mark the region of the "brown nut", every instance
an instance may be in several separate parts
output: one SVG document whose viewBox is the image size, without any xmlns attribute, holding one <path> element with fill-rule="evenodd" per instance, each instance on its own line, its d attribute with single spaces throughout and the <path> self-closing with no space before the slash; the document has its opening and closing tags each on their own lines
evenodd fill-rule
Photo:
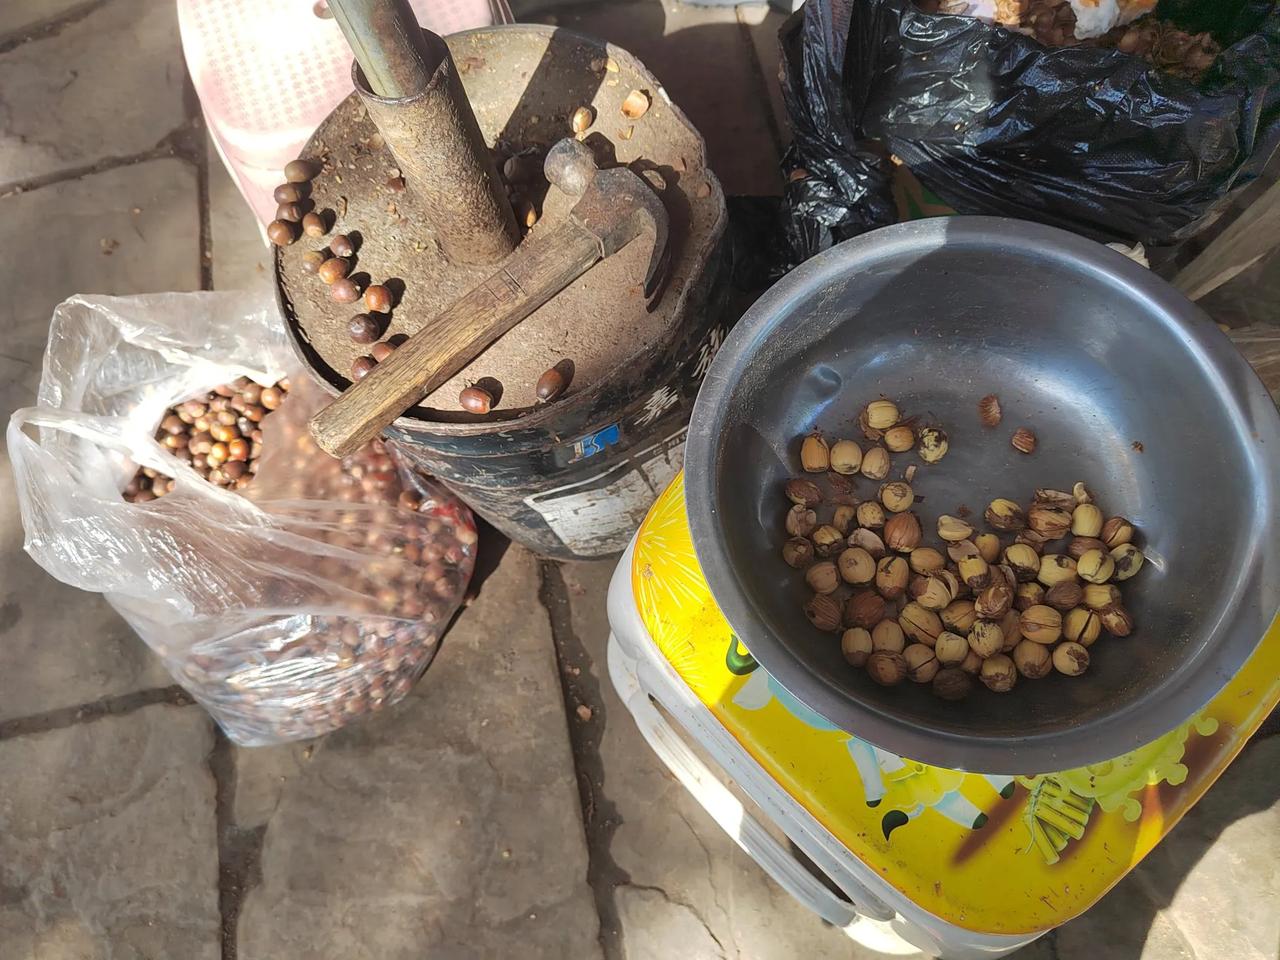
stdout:
<svg viewBox="0 0 1280 960">
<path fill-rule="evenodd" d="M 1059 583 L 1072 581 L 1076 579 L 1076 561 L 1068 556 L 1057 554 L 1047 554 L 1042 557 L 1040 567 L 1037 574 L 1037 578 L 1046 588 L 1050 588 Z"/>
<path fill-rule="evenodd" d="M 1037 442 L 1036 436 L 1029 428 L 1023 427 L 1019 427 L 1015 431 L 1011 438 L 1011 443 L 1014 448 L 1020 452 L 1026 454 L 1032 454 L 1036 448 Z"/>
<path fill-rule="evenodd" d="M 830 469 L 839 474 L 848 476 L 859 472 L 863 457 L 862 450 L 855 441 L 844 439 L 839 439 L 830 448 L 829 455 Z"/>
<path fill-rule="evenodd" d="M 1010 609 L 999 622 L 1003 636 L 1003 642 L 1001 652 L 1008 653 L 1023 639 L 1020 624 L 1020 612 Z"/>
<path fill-rule="evenodd" d="M 880 501 L 886 509 L 892 513 L 900 513 L 909 509 L 914 503 L 914 494 L 910 485 L 900 480 L 882 485 L 879 492 Z"/>
<path fill-rule="evenodd" d="M 844 630 L 841 639 L 841 651 L 844 658 L 848 663 L 856 667 L 863 666 L 873 651 L 870 633 L 865 629 L 858 626 Z"/>
<path fill-rule="evenodd" d="M 908 668 L 903 654 L 884 651 L 877 651 L 869 656 L 865 665 L 868 674 L 874 682 L 883 686 L 892 686 L 900 683 L 907 678 Z"/>
<path fill-rule="evenodd" d="M 1025 544 L 1013 543 L 1003 551 L 1003 562 L 1013 570 L 1016 578 L 1020 582 L 1027 582 L 1035 579 L 1038 573 L 1041 559 L 1034 549 Z"/>
<path fill-rule="evenodd" d="M 1113 549 L 1132 540 L 1134 533 L 1134 529 L 1132 525 L 1126 518 L 1116 516 L 1109 519 L 1102 526 L 1099 536 L 1108 549 Z"/>
<path fill-rule="evenodd" d="M 814 545 L 815 551 L 819 557 L 827 557 L 834 556 L 844 549 L 845 539 L 842 533 L 834 526 L 827 524 L 818 527 L 812 531 L 810 537 Z"/>
<path fill-rule="evenodd" d="M 793 537 L 806 537 L 817 527 L 817 513 L 812 509 L 796 503 L 787 513 L 784 525 L 787 533 Z"/>
<path fill-rule="evenodd" d="M 974 603 L 968 600 L 955 600 L 942 611 L 940 616 L 942 621 L 950 631 L 964 635 L 968 634 L 976 621 L 976 609 Z"/>
<path fill-rule="evenodd" d="M 1062 616 L 1060 612 L 1046 605 L 1038 605 L 1023 611 L 1020 617 L 1020 625 L 1024 638 L 1033 642 L 1048 645 L 1055 643 L 1061 635 L 1062 625 Z"/>
<path fill-rule="evenodd" d="M 886 618 L 882 620 L 873 627 L 871 633 L 873 649 L 879 651 L 902 652 L 906 644 L 905 635 L 901 627 L 895 620 Z"/>
<path fill-rule="evenodd" d="M 803 568 L 813 561 L 815 553 L 811 542 L 804 537 L 794 537 L 789 539 L 784 543 L 782 552 L 784 561 L 789 565 L 795 568 Z"/>
<path fill-rule="evenodd" d="M 1075 642 L 1087 647 L 1091 646 L 1099 637 L 1102 627 L 1100 618 L 1096 612 L 1083 607 L 1077 607 L 1067 612 L 1064 617 L 1063 624 L 1063 635 L 1067 640 Z"/>
<path fill-rule="evenodd" d="M 1050 673 L 1053 667 L 1053 659 L 1049 647 L 1026 640 L 1022 640 L 1013 650 L 1011 657 L 1019 673 L 1029 679 L 1041 679 Z"/>
<path fill-rule="evenodd" d="M 843 612 L 845 626 L 861 626 L 869 630 L 885 618 L 887 608 L 884 600 L 875 590 L 863 589 L 854 592 L 845 602 Z"/>
<path fill-rule="evenodd" d="M 1087 649 L 1080 644 L 1068 641 L 1060 644 L 1055 648 L 1052 654 L 1052 664 L 1057 671 L 1068 676 L 1077 676 L 1084 673 L 1089 666 L 1090 656 Z"/>
<path fill-rule="evenodd" d="M 813 473 L 822 473 L 828 471 L 830 464 L 829 449 L 825 440 L 818 433 L 812 433 L 804 438 L 801 445 L 800 457 L 803 470 Z"/>
<path fill-rule="evenodd" d="M 1015 590 L 1014 608 L 1021 611 L 1033 606 L 1045 603 L 1047 595 L 1045 588 L 1037 582 L 1020 583 Z"/>
<path fill-rule="evenodd" d="M 1094 549 L 1106 551 L 1106 544 L 1101 540 L 1096 538 L 1090 538 L 1078 537 L 1071 540 L 1067 548 L 1067 554 L 1077 560 L 1086 553 Z"/>
<path fill-rule="evenodd" d="M 268 239 L 277 246 L 284 246 L 292 244 L 297 238 L 296 224 L 286 220 L 272 220 L 266 229 Z"/>
<path fill-rule="evenodd" d="M 887 556 L 878 561 L 875 582 L 876 589 L 885 599 L 894 600 L 905 592 L 909 577 L 909 568 L 905 559 L 900 556 Z"/>
<path fill-rule="evenodd" d="M 922 532 L 918 517 L 910 511 L 893 515 L 887 521 L 884 528 L 884 541 L 888 548 L 898 553 L 911 553 L 920 543 Z"/>
<path fill-rule="evenodd" d="M 857 506 L 856 516 L 860 526 L 873 529 L 883 527 L 885 523 L 885 516 L 884 511 L 880 504 L 874 501 L 864 501 Z"/>
<path fill-rule="evenodd" d="M 934 650 L 938 662 L 945 666 L 957 666 L 962 663 L 970 651 L 967 639 L 963 636 L 948 631 L 944 631 L 938 635 L 935 643 Z"/>
<path fill-rule="evenodd" d="M 1134 628 L 1134 620 L 1128 611 L 1117 603 L 1106 607 L 1097 612 L 1102 628 L 1114 637 L 1125 637 L 1130 635 Z"/>
<path fill-rule="evenodd" d="M 822 561 L 812 565 L 805 571 L 805 580 L 811 590 L 819 594 L 832 594 L 840 585 L 840 578 L 835 564 L 829 561 Z"/>
<path fill-rule="evenodd" d="M 919 547 L 911 551 L 909 561 L 912 571 L 918 574 L 930 574 L 944 569 L 947 559 L 936 549 L 929 547 Z"/>
<path fill-rule="evenodd" d="M 1049 540 L 1056 540 L 1066 535 L 1070 529 L 1072 517 L 1072 512 L 1062 507 L 1041 503 L 1035 503 L 1027 512 L 1028 528 Z"/>
<path fill-rule="evenodd" d="M 957 701 L 965 699 L 969 694 L 972 688 L 972 681 L 969 674 L 960 668 L 952 667 L 937 671 L 931 686 L 933 693 L 941 699 L 949 701 Z"/>
<path fill-rule="evenodd" d="M 848 583 L 861 585 L 869 583 L 876 577 L 876 561 L 865 549 L 858 547 L 848 547 L 839 554 L 837 564 L 840 575 Z"/>
<path fill-rule="evenodd" d="M 985 659 L 997 654 L 1002 650 L 1004 642 L 1003 630 L 998 624 L 990 621 L 976 620 L 966 639 L 972 651 Z"/>
<path fill-rule="evenodd" d="M 348 276 L 350 269 L 350 261 L 337 257 L 332 257 L 322 263 L 317 271 L 318 277 L 325 283 L 330 285 Z"/>
<path fill-rule="evenodd" d="M 1002 582 L 992 584 L 981 590 L 974 599 L 975 612 L 978 617 L 989 620 L 997 620 L 1001 618 L 1010 610 L 1013 599 L 1013 590 L 1006 584 Z"/>
<path fill-rule="evenodd" d="M 571 384 L 575 368 L 572 361 L 565 359 L 543 372 L 535 383 L 535 395 L 539 402 L 547 403 L 556 400 L 566 392 Z"/>
<path fill-rule="evenodd" d="M 983 425 L 987 427 L 995 427 L 1001 422 L 1002 412 L 998 397 L 994 394 L 988 394 L 979 400 L 978 409 L 979 417 Z"/>
<path fill-rule="evenodd" d="M 1001 693 L 1010 691 L 1015 685 L 1017 680 L 1017 669 L 1011 658 L 1003 654 L 997 654 L 983 661 L 980 674 L 980 679 L 987 688 L 994 692 Z"/>
<path fill-rule="evenodd" d="M 892 465 L 887 451 L 881 447 L 872 447 L 863 454 L 860 470 L 862 474 L 870 480 L 882 480 L 886 478 Z"/>
<path fill-rule="evenodd" d="M 932 646 L 943 631 L 942 621 L 938 615 L 915 602 L 906 603 L 898 618 L 898 623 L 906 636 L 917 642 Z"/>
<path fill-rule="evenodd" d="M 787 481 L 784 488 L 786 496 L 792 503 L 802 505 L 806 507 L 816 507 L 821 503 L 823 498 L 820 490 L 816 484 L 809 480 L 801 478 L 794 478 Z"/>
<path fill-rule="evenodd" d="M 974 652 L 970 650 L 964 661 L 960 664 L 960 669 L 967 674 L 975 676 L 980 673 L 984 659 Z"/>
<path fill-rule="evenodd" d="M 932 647 L 919 643 L 914 643 L 907 646 L 901 654 L 907 665 L 907 675 L 910 680 L 917 683 L 928 683 L 932 681 L 941 667 Z"/>
<path fill-rule="evenodd" d="M 816 594 L 805 604 L 804 611 L 811 624 L 818 629 L 827 632 L 833 632 L 839 629 L 841 625 L 841 611 L 839 603 L 829 595 L 823 594 Z"/>
<path fill-rule="evenodd" d="M 321 213 L 313 212 L 308 212 L 302 218 L 301 222 L 303 231 L 306 235 L 315 238 L 323 237 L 328 231 L 328 225 L 326 219 Z"/>
<path fill-rule="evenodd" d="M 1044 596 L 1044 603 L 1060 611 L 1064 612 L 1080 605 L 1083 600 L 1083 586 L 1077 582 L 1073 580 L 1061 582 L 1048 589 Z"/>
</svg>

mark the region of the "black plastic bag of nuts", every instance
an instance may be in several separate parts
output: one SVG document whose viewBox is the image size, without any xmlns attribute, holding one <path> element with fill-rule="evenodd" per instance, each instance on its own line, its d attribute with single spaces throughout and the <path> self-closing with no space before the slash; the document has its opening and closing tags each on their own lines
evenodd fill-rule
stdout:
<svg viewBox="0 0 1280 960">
<path fill-rule="evenodd" d="M 969 15 L 930 13 L 922 0 L 811 0 L 781 31 L 784 94 L 796 136 L 784 164 L 789 175 L 783 219 L 796 263 L 849 236 L 896 220 L 889 190 L 889 152 L 947 204 L 962 213 L 1008 216 L 1055 225 L 1103 241 L 1142 242 L 1151 248 L 1174 243 L 1196 232 L 1228 196 L 1257 177 L 1280 143 L 1280 0 L 1164 0 L 1134 28 L 1147 24 L 1203 34 L 1220 53 L 1194 79 L 1143 58 L 1140 44 L 1121 42 L 1109 50 L 1100 41 L 1048 47 L 1033 35 Z M 947 5 L 1002 9 L 998 2 Z M 1025 0 L 1011 0 L 1002 7 L 1027 7 Z"/>
<path fill-rule="evenodd" d="M 218 293 L 71 298 L 54 311 L 37 406 L 14 412 L 6 436 L 30 555 L 58 580 L 102 594 L 161 657 L 172 674 L 241 746 L 263 745 L 313 737 L 400 700 L 428 666 L 470 580 L 478 536 L 466 505 L 405 469 L 391 445 L 376 441 L 340 462 L 314 446 L 305 424 L 326 397 L 303 376 L 285 377 L 293 361 L 273 305 L 263 296 Z"/>
</svg>

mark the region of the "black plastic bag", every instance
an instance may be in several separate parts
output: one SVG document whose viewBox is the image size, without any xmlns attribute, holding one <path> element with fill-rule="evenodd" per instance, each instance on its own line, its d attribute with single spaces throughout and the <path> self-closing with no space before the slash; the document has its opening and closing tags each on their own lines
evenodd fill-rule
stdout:
<svg viewBox="0 0 1280 960">
<path fill-rule="evenodd" d="M 884 169 L 867 163 L 867 139 L 881 142 L 940 198 L 961 212 L 1000 214 L 1053 224 L 1103 240 L 1139 240 L 1152 247 L 1182 239 L 1232 191 L 1256 177 L 1280 141 L 1280 0 L 1165 0 L 1156 14 L 1195 30 L 1209 29 L 1225 49 L 1199 85 L 1164 72 L 1131 55 L 1091 46 L 1049 49 L 1029 37 L 969 17 L 923 14 L 911 0 L 812 0 L 805 6 L 801 55 L 787 49 L 794 39 L 783 34 L 788 106 L 800 114 L 789 165 L 809 171 L 788 193 L 789 232 L 797 259 L 814 253 L 823 243 L 795 243 L 807 233 L 829 231 L 833 239 L 862 222 L 874 227 L 884 221 Z M 832 177 L 830 159 L 837 141 L 844 146 L 844 166 Z M 831 91 L 838 62 L 840 90 Z"/>
</svg>

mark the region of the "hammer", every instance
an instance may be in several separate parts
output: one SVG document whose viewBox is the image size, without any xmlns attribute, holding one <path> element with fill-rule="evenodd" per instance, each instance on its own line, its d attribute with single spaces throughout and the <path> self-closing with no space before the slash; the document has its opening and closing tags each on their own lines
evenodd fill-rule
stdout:
<svg viewBox="0 0 1280 960">
<path fill-rule="evenodd" d="M 334 457 L 344 457 L 381 433 L 393 421 L 472 362 L 483 351 L 593 266 L 646 232 L 653 234 L 653 245 L 644 280 L 644 295 L 650 298 L 661 285 L 667 264 L 668 215 L 660 199 L 640 177 L 626 167 L 598 171 L 589 148 L 575 139 L 564 139 L 552 146 L 543 165 L 547 180 L 567 194 L 579 198 L 564 222 L 519 246 L 498 271 L 465 294 L 311 420 L 309 428 L 318 445 Z"/>
</svg>

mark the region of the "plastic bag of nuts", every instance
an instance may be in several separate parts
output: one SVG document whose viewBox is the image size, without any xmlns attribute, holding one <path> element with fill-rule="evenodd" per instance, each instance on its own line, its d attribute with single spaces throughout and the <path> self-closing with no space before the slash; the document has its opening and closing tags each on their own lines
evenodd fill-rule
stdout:
<svg viewBox="0 0 1280 960">
<path fill-rule="evenodd" d="M 427 666 L 471 578 L 476 542 L 475 523 L 465 505 L 404 469 L 391 446 L 376 441 L 340 463 L 316 449 L 305 425 L 326 397 L 302 375 L 280 384 L 292 359 L 269 299 L 239 294 L 172 294 L 131 298 L 72 298 L 54 314 L 38 405 L 13 414 L 7 437 L 30 554 L 53 575 L 75 586 L 102 593 L 164 661 L 170 671 L 240 745 L 262 745 L 317 736 L 401 699 Z M 217 441 L 208 430 L 224 409 L 237 415 Z M 205 442 L 227 446 L 229 459 L 208 457 Z"/>
</svg>

